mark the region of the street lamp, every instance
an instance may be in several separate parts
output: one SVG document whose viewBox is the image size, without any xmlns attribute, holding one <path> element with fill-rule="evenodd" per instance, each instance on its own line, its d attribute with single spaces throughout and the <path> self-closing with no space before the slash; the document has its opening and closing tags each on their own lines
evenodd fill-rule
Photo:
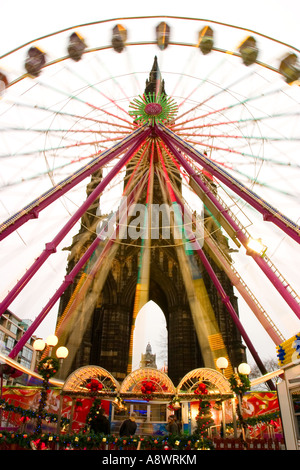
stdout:
<svg viewBox="0 0 300 470">
<path fill-rule="evenodd" d="M 58 371 L 62 360 L 68 356 L 68 349 L 63 346 L 57 349 L 56 354 L 57 358 L 49 356 L 47 356 L 41 360 L 39 360 L 38 367 L 38 371 L 43 378 L 43 385 L 41 391 L 41 396 L 39 404 L 37 422 L 35 433 L 36 435 L 40 434 L 42 421 L 47 400 L 47 391 L 49 388 L 49 379 L 55 375 Z M 37 339 L 33 344 L 33 348 L 37 351 L 39 355 L 47 346 L 50 347 L 50 355 L 53 348 L 58 343 L 58 339 L 55 335 L 51 335 L 47 338 L 46 342 L 41 339 Z"/>
<path fill-rule="evenodd" d="M 228 361 L 225 357 L 219 357 L 216 361 L 217 368 L 218 367 L 221 371 L 224 376 L 225 370 L 228 366 L 229 362 Z"/>
<path fill-rule="evenodd" d="M 68 355 L 68 351 L 69 352 L 67 348 L 63 346 L 62 346 L 57 349 L 56 354 L 57 358 L 61 360 L 65 359 Z"/>
<path fill-rule="evenodd" d="M 243 374 L 247 376 L 250 374 L 251 370 L 250 366 L 246 363 L 241 363 L 238 367 L 238 372 L 241 374 Z"/>
<path fill-rule="evenodd" d="M 240 421 L 242 434 L 242 440 L 247 448 L 246 439 L 246 433 L 247 425 L 244 420 L 242 413 L 242 402 L 243 396 L 246 391 L 250 390 L 251 384 L 250 386 L 249 375 L 251 370 L 249 365 L 246 363 L 241 363 L 236 370 L 229 380 L 231 387 L 233 391 L 236 395 L 238 399 L 237 409 L 237 413 Z"/>
<path fill-rule="evenodd" d="M 221 371 L 223 376 L 224 375 L 225 377 L 225 370 L 228 366 L 229 364 L 228 360 L 224 357 L 219 357 L 216 361 L 217 368 L 218 367 Z M 225 405 L 223 399 L 222 402 L 222 426 L 223 434 L 224 438 L 226 434 L 226 428 L 225 409 Z"/>
</svg>

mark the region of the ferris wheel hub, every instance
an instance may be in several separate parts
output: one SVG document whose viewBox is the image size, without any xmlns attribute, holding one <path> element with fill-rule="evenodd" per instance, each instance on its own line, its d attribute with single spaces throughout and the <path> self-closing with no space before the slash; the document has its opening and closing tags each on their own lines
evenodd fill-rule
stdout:
<svg viewBox="0 0 300 470">
<path fill-rule="evenodd" d="M 159 115 L 162 111 L 162 105 L 159 103 L 148 103 L 145 107 L 145 113 L 150 116 L 155 116 Z"/>
</svg>

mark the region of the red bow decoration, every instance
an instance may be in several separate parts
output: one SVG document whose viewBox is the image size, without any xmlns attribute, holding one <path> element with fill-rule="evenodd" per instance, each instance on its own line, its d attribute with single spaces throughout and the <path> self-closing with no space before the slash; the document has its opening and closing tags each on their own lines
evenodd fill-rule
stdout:
<svg viewBox="0 0 300 470">
<path fill-rule="evenodd" d="M 92 392 L 96 392 L 102 390 L 103 386 L 103 384 L 96 379 L 91 379 L 89 383 L 87 384 L 87 388 Z"/>
<path fill-rule="evenodd" d="M 203 383 L 199 383 L 198 388 L 197 386 L 197 390 L 196 388 L 194 392 L 196 394 L 208 394 L 208 391 L 205 384 Z"/>
<path fill-rule="evenodd" d="M 24 417 L 21 417 L 20 421 L 23 423 L 25 423 L 30 420 L 30 418 L 26 416 L 22 416 Z"/>
<path fill-rule="evenodd" d="M 31 441 L 31 448 L 34 450 L 46 450 L 49 448 L 45 445 L 44 441 L 43 443 L 40 439 L 38 439 L 34 441 Z"/>
</svg>

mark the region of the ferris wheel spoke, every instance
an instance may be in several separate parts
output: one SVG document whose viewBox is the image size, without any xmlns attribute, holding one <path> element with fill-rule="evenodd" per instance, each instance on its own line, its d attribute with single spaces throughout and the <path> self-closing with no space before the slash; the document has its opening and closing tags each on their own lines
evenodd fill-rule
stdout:
<svg viewBox="0 0 300 470">
<path fill-rule="evenodd" d="M 254 71 L 250 71 L 249 73 L 241 77 L 240 77 L 229 85 L 223 88 L 222 88 L 215 93 L 208 97 L 203 101 L 190 109 L 184 113 L 183 113 L 177 117 L 177 121 L 181 119 L 186 115 L 192 112 L 206 104 L 211 100 L 216 97 L 221 95 L 222 93 L 227 92 L 233 88 L 236 85 L 246 79 L 250 76 L 254 74 Z M 173 126 L 176 127 L 176 126 L 177 125 Z M 184 121 L 187 122 L 189 121 Z"/>
<path fill-rule="evenodd" d="M 61 89 L 59 89 L 47 83 L 40 81 L 39 80 L 39 85 L 50 90 L 51 90 L 68 97 L 69 99 L 77 101 L 95 110 L 100 111 L 109 116 L 116 119 L 126 123 L 127 124 L 133 129 L 133 127 L 132 122 L 119 116 L 116 114 L 110 112 L 102 107 L 97 106 L 90 102 L 80 98 L 79 96 L 72 94 L 70 94 Z"/>
<path fill-rule="evenodd" d="M 39 256 L 22 278 L 1 303 L 0 310 L 0 315 L 2 315 L 7 308 L 36 273 L 49 257 L 53 253 L 55 252 L 58 245 L 89 207 L 101 193 L 108 184 L 128 161 L 137 150 L 141 148 L 150 132 L 149 130 L 145 130 L 139 135 L 132 137 L 133 142 L 131 147 L 99 184 L 89 196 L 86 200 L 65 225 L 57 234 L 51 242 L 46 244 L 46 246 L 40 257 Z"/>
<path fill-rule="evenodd" d="M 102 154 L 89 163 L 74 174 L 62 181 L 53 188 L 24 208 L 18 213 L 13 216 L 0 225 L 0 239 L 4 238 L 17 229 L 21 225 L 31 218 L 36 218 L 38 213 L 63 194 L 68 191 L 92 173 L 96 171 L 114 158 L 127 148 L 143 131 L 147 133 L 143 128 L 140 128 L 127 139 L 111 148 L 106 154 Z"/>
<path fill-rule="evenodd" d="M 172 147 L 172 151 L 178 156 L 178 151 L 167 137 L 169 134 L 179 148 L 188 153 L 191 158 L 199 162 L 201 162 L 207 171 L 211 171 L 212 174 L 217 176 L 220 180 L 237 192 L 260 212 L 263 214 L 265 220 L 269 220 L 277 224 L 284 231 L 296 241 L 300 244 L 300 228 L 294 223 L 270 205 L 264 201 L 252 191 L 245 187 L 237 180 L 233 178 L 221 168 L 202 154 L 198 153 L 188 144 L 181 140 L 171 131 L 164 127 L 164 134 L 162 134 L 161 130 L 157 129 L 158 134 L 162 139 L 166 141 L 167 145 Z"/>
<path fill-rule="evenodd" d="M 88 87 L 89 89 L 93 90 L 98 93 L 103 97 L 109 102 L 115 105 L 121 112 L 125 113 L 128 118 L 129 116 L 128 110 L 125 109 L 120 106 L 117 101 L 113 100 L 113 99 L 102 92 L 97 86 L 93 84 L 88 81 L 73 68 L 69 67 L 70 66 L 65 65 L 66 70 L 68 70 L 72 76 L 76 76 L 80 78 Z"/>
<path fill-rule="evenodd" d="M 132 125 L 129 126 L 127 125 L 116 123 L 110 120 L 103 121 L 84 114 L 76 114 L 65 111 L 51 107 L 48 107 L 37 104 L 33 105 L 29 103 L 21 102 L 15 99 L 11 101 L 12 105 L 22 108 L 27 108 L 29 109 L 43 111 L 55 116 L 56 115 L 69 118 L 76 122 L 81 121 L 89 121 L 99 125 L 104 124 L 110 127 L 116 127 L 129 130 L 127 131 L 132 131 Z M 5 98 L 5 100 L 9 102 L 9 99 Z"/>
<path fill-rule="evenodd" d="M 245 100 L 238 101 L 224 107 L 218 109 L 214 109 L 211 111 L 202 115 L 197 116 L 188 120 L 181 122 L 172 126 L 172 130 L 176 132 L 177 128 L 181 125 L 190 123 L 200 119 L 203 119 L 218 113 L 223 113 L 226 111 L 232 110 L 234 108 L 238 106 L 244 106 L 245 104 L 258 99 L 264 98 L 267 96 L 269 97 L 276 94 L 281 92 L 283 88 L 279 88 L 275 90 L 266 91 L 263 95 L 261 94 L 254 96 L 243 99 Z"/>
</svg>

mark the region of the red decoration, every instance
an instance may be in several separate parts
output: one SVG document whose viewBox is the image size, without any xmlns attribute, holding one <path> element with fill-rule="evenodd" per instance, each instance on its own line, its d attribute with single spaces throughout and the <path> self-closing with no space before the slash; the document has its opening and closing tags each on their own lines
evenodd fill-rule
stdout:
<svg viewBox="0 0 300 470">
<path fill-rule="evenodd" d="M 96 379 L 91 379 L 89 383 L 88 382 L 87 387 L 91 392 L 95 392 L 100 391 L 103 389 L 103 384 Z"/>
<path fill-rule="evenodd" d="M 142 384 L 141 389 L 142 393 L 148 395 L 153 394 L 151 393 L 155 392 L 156 388 L 154 383 L 149 381 L 144 381 Z"/>
<path fill-rule="evenodd" d="M 34 450 L 48 450 L 48 448 L 45 444 L 44 442 L 43 442 L 39 439 L 38 439 L 34 441 L 31 441 L 31 448 Z"/>
<path fill-rule="evenodd" d="M 199 394 L 203 395 L 204 394 L 208 394 L 208 391 L 205 384 L 203 383 L 199 383 L 197 389 L 195 389 L 194 393 L 199 395 Z"/>
<path fill-rule="evenodd" d="M 148 103 L 145 107 L 145 113 L 151 116 L 155 116 L 160 114 L 162 112 L 162 108 L 161 104 L 157 103 Z"/>
<path fill-rule="evenodd" d="M 25 424 L 26 422 L 30 420 L 30 418 L 26 416 L 22 416 L 20 420 L 21 422 Z"/>
</svg>

